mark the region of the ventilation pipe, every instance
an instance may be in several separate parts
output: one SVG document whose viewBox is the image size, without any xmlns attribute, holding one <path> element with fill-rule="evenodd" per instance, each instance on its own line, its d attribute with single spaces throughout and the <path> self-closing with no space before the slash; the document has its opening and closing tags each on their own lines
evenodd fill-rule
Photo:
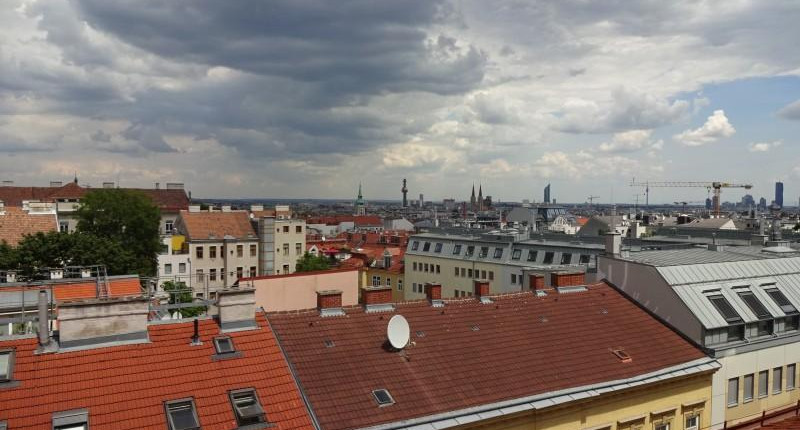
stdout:
<svg viewBox="0 0 800 430">
<path fill-rule="evenodd" d="M 38 295 L 38 337 L 39 345 L 43 347 L 49 345 L 49 316 L 47 292 L 43 289 L 40 289 Z"/>
</svg>

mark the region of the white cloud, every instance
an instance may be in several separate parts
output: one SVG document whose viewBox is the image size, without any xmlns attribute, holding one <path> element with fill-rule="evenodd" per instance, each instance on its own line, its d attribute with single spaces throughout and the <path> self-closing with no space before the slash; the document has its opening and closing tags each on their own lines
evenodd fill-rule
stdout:
<svg viewBox="0 0 800 430">
<path fill-rule="evenodd" d="M 765 152 L 769 151 L 773 148 L 780 146 L 783 142 L 779 140 L 778 141 L 768 142 L 755 142 L 749 144 L 749 152 Z"/>
<path fill-rule="evenodd" d="M 533 163 L 532 171 L 536 177 L 549 179 L 554 178 L 571 179 L 594 178 L 607 178 L 639 176 L 662 172 L 664 167 L 653 159 L 644 164 L 638 160 L 624 156 L 614 155 L 609 156 L 596 154 L 588 151 L 579 151 L 575 153 L 568 153 L 561 151 L 545 152 L 540 158 Z"/>
<path fill-rule="evenodd" d="M 778 115 L 784 118 L 789 119 L 796 120 L 800 120 L 800 100 L 798 100 L 784 107 L 778 111 Z"/>
<path fill-rule="evenodd" d="M 699 146 L 717 141 L 721 138 L 726 138 L 732 136 L 736 132 L 735 128 L 731 125 L 723 110 L 715 110 L 711 116 L 710 115 L 704 125 L 694 130 L 690 129 L 674 136 L 674 139 L 682 143 L 687 146 Z"/>
<path fill-rule="evenodd" d="M 663 140 L 652 141 L 651 136 L 653 130 L 631 130 L 614 134 L 611 142 L 605 142 L 600 145 L 599 149 L 604 152 L 634 152 L 646 148 L 650 148 L 656 150 L 662 149 L 663 145 Z"/>
</svg>

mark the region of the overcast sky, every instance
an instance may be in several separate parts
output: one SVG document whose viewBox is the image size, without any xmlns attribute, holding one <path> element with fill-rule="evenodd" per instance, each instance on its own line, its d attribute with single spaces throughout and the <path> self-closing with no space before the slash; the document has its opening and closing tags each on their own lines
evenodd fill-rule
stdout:
<svg viewBox="0 0 800 430">
<path fill-rule="evenodd" d="M 98 186 L 105 181 L 119 181 L 122 186 L 150 187 L 156 182 L 184 182 L 196 197 L 279 197 L 354 198 L 360 180 L 367 199 L 399 198 L 402 178 L 408 178 L 411 197 L 468 199 L 473 181 L 497 200 L 542 199 L 542 187 L 549 182 L 558 201 L 584 202 L 589 194 L 601 201 L 633 202 L 637 190 L 626 185 L 632 180 L 751 181 L 755 197 L 772 198 L 774 180 L 786 181 L 786 204 L 798 204 L 800 169 L 800 4 L 796 1 L 551 1 L 348 1 L 283 0 L 221 1 L 4 0 L 0 6 L 0 178 L 21 185 L 45 185 L 51 180 L 69 180 L 76 171 L 81 183 Z M 705 189 L 664 189 L 651 191 L 651 201 L 704 200 Z M 723 200 L 738 200 L 745 192 L 725 189 Z"/>
</svg>

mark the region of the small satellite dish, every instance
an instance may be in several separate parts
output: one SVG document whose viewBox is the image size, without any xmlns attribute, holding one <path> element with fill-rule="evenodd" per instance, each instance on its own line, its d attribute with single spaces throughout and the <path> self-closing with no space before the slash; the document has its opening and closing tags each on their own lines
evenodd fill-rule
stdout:
<svg viewBox="0 0 800 430">
<path fill-rule="evenodd" d="M 400 350 L 404 348 L 408 344 L 410 337 L 410 328 L 406 319 L 400 315 L 395 315 L 390 320 L 387 327 L 387 335 L 389 342 L 393 348 Z"/>
</svg>

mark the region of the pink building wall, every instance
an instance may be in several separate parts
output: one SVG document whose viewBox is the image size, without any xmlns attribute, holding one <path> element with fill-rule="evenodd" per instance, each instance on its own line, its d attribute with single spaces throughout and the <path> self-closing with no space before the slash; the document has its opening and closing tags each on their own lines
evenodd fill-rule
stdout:
<svg viewBox="0 0 800 430">
<path fill-rule="evenodd" d="M 257 307 L 263 307 L 267 312 L 307 309 L 315 308 L 317 304 L 317 291 L 332 290 L 342 290 L 342 306 L 358 305 L 359 269 L 344 269 L 339 270 L 298 273 L 285 275 L 262 276 L 242 279 L 239 285 L 255 287 L 255 299 Z"/>
</svg>

